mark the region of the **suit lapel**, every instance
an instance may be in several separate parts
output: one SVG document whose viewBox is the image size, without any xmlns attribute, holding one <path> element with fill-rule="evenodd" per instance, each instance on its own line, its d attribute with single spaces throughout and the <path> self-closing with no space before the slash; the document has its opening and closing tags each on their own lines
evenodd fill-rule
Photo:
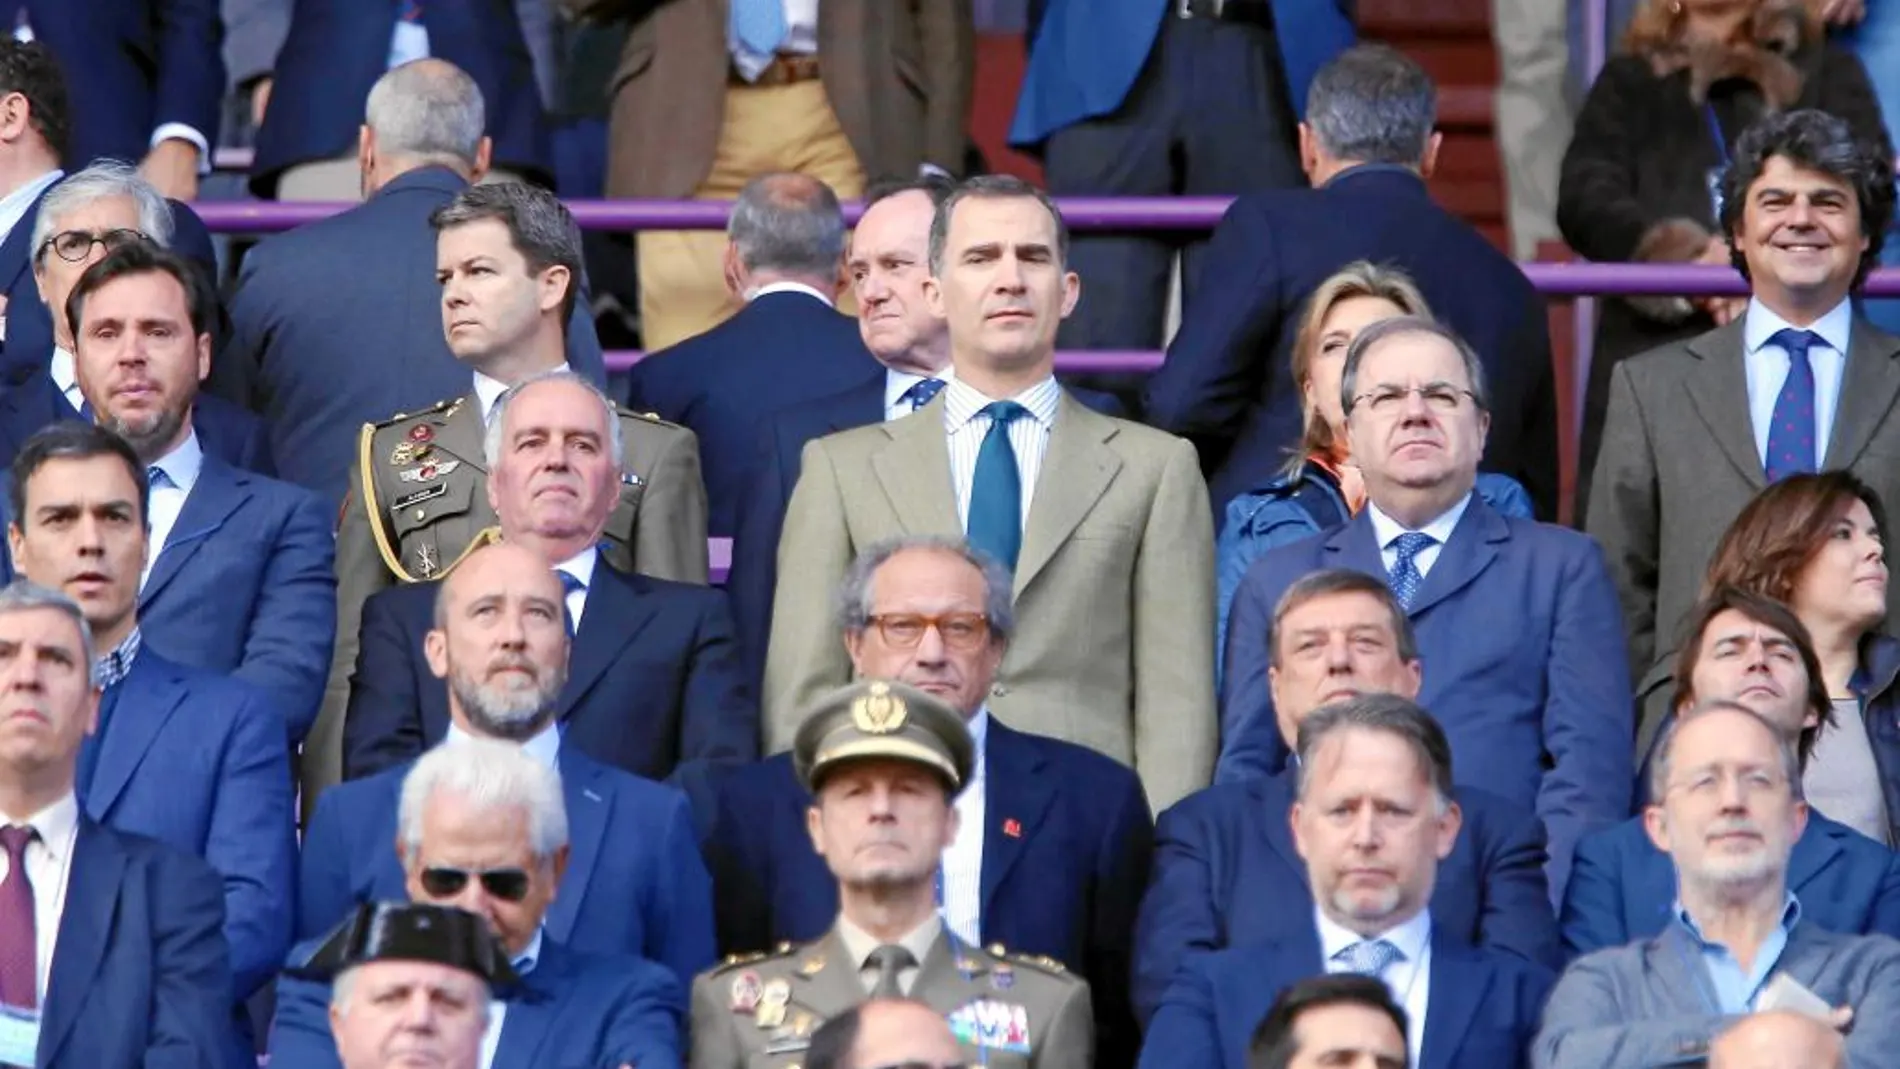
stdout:
<svg viewBox="0 0 1900 1069">
<path fill-rule="evenodd" d="M 4 242 L 0 242 L 0 293 L 9 292 L 29 274 L 31 259 L 31 235 L 34 222 L 47 191 L 59 184 L 56 180 L 38 195 L 18 222 L 13 226 Z"/>
<path fill-rule="evenodd" d="M 1389 578 L 1371 522 L 1369 511 L 1363 510 L 1346 524 L 1322 536 L 1326 552 L 1332 556 L 1331 566 L 1351 569 L 1382 579 Z"/>
<path fill-rule="evenodd" d="M 443 452 L 479 471 L 487 473 L 484 446 L 484 431 L 479 397 L 471 392 L 451 411 L 434 443 Z"/>
<path fill-rule="evenodd" d="M 990 918 L 996 892 L 1044 825 L 1043 818 L 1053 800 L 1053 789 L 1041 772 L 1044 763 L 1027 740 L 992 717 L 987 730 L 985 753 L 985 823 L 980 872 L 981 917 Z"/>
<path fill-rule="evenodd" d="M 650 599 L 642 596 L 634 580 L 617 571 L 602 557 L 597 560 L 580 625 L 575 636 L 570 662 L 570 674 L 560 699 L 559 716 L 563 720 L 570 716 L 588 692 L 624 650 L 656 616 Z"/>
<path fill-rule="evenodd" d="M 1843 852 L 1828 822 L 1813 813 L 1807 828 L 1792 847 L 1786 885 L 1798 896 L 1802 894 L 1806 884 L 1820 874 Z"/>
<path fill-rule="evenodd" d="M 41 1065 L 56 1064 L 59 1050 L 77 1022 L 113 932 L 126 861 L 124 854 L 97 825 L 82 816 L 77 834 L 57 940 L 57 950 L 50 970 L 37 1062 Z"/>
<path fill-rule="evenodd" d="M 1824 468 L 1831 469 L 1850 467 L 1859 457 L 1893 407 L 1900 390 L 1900 340 L 1879 330 L 1865 320 L 1856 318 L 1851 328 L 1849 348 Z"/>
<path fill-rule="evenodd" d="M 552 947 L 548 938 L 544 937 L 540 959 L 534 966 L 507 1005 L 492 1064 L 496 1066 L 530 1066 L 538 1063 L 537 1055 L 557 1022 L 559 1007 L 555 989 L 559 979 L 557 972 L 561 966 L 558 948 Z"/>
<path fill-rule="evenodd" d="M 987 963 L 977 956 L 969 953 L 955 941 L 945 926 L 924 957 L 910 990 L 910 997 L 920 1000 L 947 1016 L 983 995 L 983 989 L 976 982 L 976 978 L 988 972 Z"/>
<path fill-rule="evenodd" d="M 1254 818 L 1261 834 L 1275 853 L 1304 887 L 1308 879 L 1307 869 L 1294 844 L 1288 816 L 1293 798 L 1293 781 L 1297 771 L 1290 767 L 1273 778 L 1257 782 L 1253 788 L 1253 796 L 1257 801 Z"/>
<path fill-rule="evenodd" d="M 163 547 L 159 549 L 151 571 L 140 593 L 139 606 L 143 612 L 212 538 L 234 512 L 249 499 L 248 477 L 207 454 L 198 479 L 189 493 Z"/>
<path fill-rule="evenodd" d="M 92 781 L 82 801 L 88 816 L 103 823 L 151 747 L 151 743 L 182 704 L 186 692 L 170 674 L 158 668 L 151 651 L 140 651 L 128 676 L 119 685 L 120 689 L 107 731 L 96 743 L 100 748 Z"/>
<path fill-rule="evenodd" d="M 1697 361 L 1684 372 L 1683 385 L 1691 405 L 1712 438 L 1755 489 L 1765 486 L 1765 474 L 1755 442 L 1747 390 L 1744 354 L 1743 317 L 1687 343 L 1687 349 Z"/>
<path fill-rule="evenodd" d="M 914 414 L 881 425 L 890 440 L 872 456 L 872 468 L 903 528 L 910 534 L 962 535 L 963 530 L 957 514 L 955 489 L 951 476 L 947 440 L 943 430 L 943 394 Z"/>
<path fill-rule="evenodd" d="M 566 802 L 570 848 L 568 867 L 561 882 L 561 889 L 549 909 L 544 923 L 549 938 L 565 943 L 574 935 L 580 909 L 601 856 L 602 845 L 611 814 L 611 803 L 597 786 L 598 768 L 578 759 L 564 745 L 559 762 Z"/>
<path fill-rule="evenodd" d="M 793 999 L 824 1018 L 834 1016 L 866 1000 L 866 992 L 858 976 L 850 955 L 834 926 L 824 939 L 806 951 L 794 973 Z"/>
<path fill-rule="evenodd" d="M 1020 596 L 1101 497 L 1121 468 L 1121 459 L 1105 443 L 1119 432 L 1113 421 L 1099 415 L 1074 400 L 1065 391 L 1060 394 L 1056 417 L 1034 489 L 1013 588 Z"/>
<path fill-rule="evenodd" d="M 1462 589 L 1479 576 L 1498 555 L 1497 545 L 1509 540 L 1509 528 L 1501 518 L 1484 503 L 1474 490 L 1465 511 L 1420 586 L 1407 614 L 1414 619 L 1434 605 Z"/>
<path fill-rule="evenodd" d="M 1487 996 L 1490 977 L 1480 958 L 1451 939 L 1441 937 L 1435 925 L 1433 931 L 1425 1029 L 1421 1044 L 1420 1069 L 1459 1069 L 1456 1057 L 1477 1010 Z"/>
</svg>

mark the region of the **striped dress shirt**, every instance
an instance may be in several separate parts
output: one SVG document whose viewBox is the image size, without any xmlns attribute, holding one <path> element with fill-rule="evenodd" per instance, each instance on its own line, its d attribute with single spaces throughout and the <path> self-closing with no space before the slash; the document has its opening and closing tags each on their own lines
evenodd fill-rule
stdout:
<svg viewBox="0 0 1900 1069">
<path fill-rule="evenodd" d="M 951 469 L 960 523 L 967 532 L 973 479 L 979 450 L 993 420 L 980 410 L 994 401 L 960 379 L 952 379 L 943 392 L 945 420 Z M 1038 478 L 1062 392 L 1053 375 L 1012 398 L 1027 410 L 1027 417 L 1017 419 L 1009 426 L 1009 440 L 1014 452 L 1023 490 L 1021 515 L 1025 530 Z"/>
</svg>

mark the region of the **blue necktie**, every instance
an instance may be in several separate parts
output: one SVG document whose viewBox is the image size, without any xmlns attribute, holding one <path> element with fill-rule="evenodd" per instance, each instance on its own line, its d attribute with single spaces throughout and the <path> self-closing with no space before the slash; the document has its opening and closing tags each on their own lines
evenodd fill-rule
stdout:
<svg viewBox="0 0 1900 1069">
<path fill-rule="evenodd" d="M 1417 566 L 1416 558 L 1422 551 L 1436 543 L 1435 537 L 1419 532 L 1407 532 L 1397 537 L 1392 544 L 1396 551 L 1396 559 L 1389 575 L 1389 584 L 1402 607 L 1409 609 L 1423 581 L 1423 576 Z"/>
<path fill-rule="evenodd" d="M 750 53 L 769 60 L 775 53 L 787 34 L 788 30 L 783 0 L 730 0 L 729 31 L 731 41 Z"/>
<path fill-rule="evenodd" d="M 153 490 L 172 487 L 176 485 L 162 467 L 154 465 L 147 468 L 148 482 L 148 489 Z"/>
<path fill-rule="evenodd" d="M 1349 971 L 1375 978 L 1381 977 L 1384 970 L 1401 957 L 1397 947 L 1386 939 L 1374 940 L 1363 940 L 1347 947 L 1334 954 L 1332 960 L 1344 965 Z"/>
<path fill-rule="evenodd" d="M 568 572 L 556 570 L 563 589 L 563 615 L 569 639 L 573 639 L 577 630 L 573 614 L 568 610 L 568 596 L 578 592 L 585 594 L 586 586 L 580 579 Z"/>
<path fill-rule="evenodd" d="M 1786 328 L 1774 333 L 1769 342 L 1783 348 L 1789 356 L 1789 372 L 1775 403 L 1768 435 L 1764 466 L 1767 481 L 1772 483 L 1789 475 L 1816 471 L 1816 450 L 1817 423 L 1815 405 L 1815 380 L 1808 350 L 1822 340 L 1812 331 Z"/>
<path fill-rule="evenodd" d="M 1008 434 L 1010 424 L 1028 413 L 1024 406 L 1012 401 L 997 401 L 985 406 L 980 413 L 990 415 L 992 421 L 979 449 L 973 473 L 966 534 L 970 544 L 992 556 L 1012 574 L 1019 555 L 1022 532 L 1022 485 L 1015 454 Z"/>
<path fill-rule="evenodd" d="M 946 385 L 941 379 L 925 378 L 911 385 L 899 398 L 900 403 L 908 402 L 910 411 L 914 412 L 926 406 Z"/>
</svg>

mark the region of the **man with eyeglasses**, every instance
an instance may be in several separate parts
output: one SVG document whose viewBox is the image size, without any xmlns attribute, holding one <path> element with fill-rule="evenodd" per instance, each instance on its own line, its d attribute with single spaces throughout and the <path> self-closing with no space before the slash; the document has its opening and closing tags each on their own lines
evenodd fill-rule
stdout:
<svg viewBox="0 0 1900 1069">
<path fill-rule="evenodd" d="M 954 1035 L 944 1018 L 926 1005 L 907 999 L 883 998 L 861 1004 L 830 1020 L 814 1032 L 803 1069 L 966 1069 Z"/>
<path fill-rule="evenodd" d="M 999 944 L 984 948 L 959 933 L 940 912 L 942 856 L 964 829 L 956 798 L 972 781 L 977 751 L 959 712 L 939 698 L 900 682 L 864 679 L 823 694 L 809 708 L 793 745 L 795 773 L 813 799 L 804 812 L 807 840 L 825 862 L 838 889 L 838 912 L 829 930 L 813 942 L 780 944 L 774 953 L 731 956 L 692 985 L 692 1069 L 789 1069 L 804 1063 L 817 1027 L 870 998 L 909 997 L 947 1018 L 968 1062 L 1031 1069 L 1086 1069 L 1095 1063 L 1089 985 L 1046 956 L 1011 953 Z"/>
<path fill-rule="evenodd" d="M 1084 747 L 1014 729 L 989 706 L 994 680 L 1015 629 L 1008 576 L 993 560 L 956 538 L 912 535 L 872 546 L 852 564 L 836 597 L 842 641 L 858 678 L 899 680 L 943 700 L 961 716 L 975 743 L 975 771 L 954 802 L 962 825 L 955 841 L 943 853 L 939 900 L 945 923 L 966 944 L 997 944 L 1058 960 L 1090 982 L 1097 1030 L 1097 1067 L 1130 1065 L 1138 1039 L 1129 999 L 1130 937 L 1149 869 L 1153 826 L 1139 779 L 1131 770 Z M 782 754 L 726 776 L 705 851 L 714 876 L 717 926 L 723 950 L 734 952 L 820 938 L 831 926 L 838 911 L 838 885 L 813 849 L 803 823 L 812 796 L 798 780 L 792 755 Z"/>
<path fill-rule="evenodd" d="M 559 773 L 516 746 L 499 740 L 474 740 L 431 750 L 409 770 L 402 787 L 398 839 L 410 902 L 461 909 L 480 919 L 495 936 L 517 982 L 492 995 L 477 1069 L 523 1069 L 530 1066 L 637 1066 L 641 1069 L 678 1069 L 684 985 L 664 967 L 639 957 L 600 952 L 584 941 L 574 946 L 547 935 L 543 921 L 559 890 L 569 857 L 569 838 Z M 339 1042 L 333 1038 L 324 1004 L 349 990 L 325 992 L 321 983 L 281 981 L 269 1055 L 276 1069 L 338 1069 Z"/>
<path fill-rule="evenodd" d="M 1571 965 L 1552 992 L 1534 1052 L 1537 1069 L 1590 1069 L 1699 1063 L 1718 1034 L 1747 1014 L 1783 1009 L 1806 1013 L 1845 1032 L 1849 1065 L 1862 1069 L 1891 1065 L 1900 1043 L 1900 943 L 1883 935 L 1840 935 L 1804 918 L 1804 903 L 1787 887 L 1791 852 L 1808 820 L 1794 744 L 1786 732 L 1739 702 L 1710 702 L 1682 714 L 1662 741 L 1651 772 L 1653 800 L 1643 815 L 1649 838 L 1673 857 L 1678 890 L 1670 921 L 1656 936 L 1590 954 Z"/>
<path fill-rule="evenodd" d="M 1621 618 L 1602 552 L 1590 539 L 1571 529 L 1500 515 L 1472 491 L 1492 418 L 1483 365 L 1471 347 L 1448 328 L 1425 318 L 1399 317 L 1375 323 L 1356 337 L 1345 357 L 1341 391 L 1352 455 L 1363 474 L 1369 502 L 1351 522 L 1265 554 L 1243 579 L 1231 606 L 1222 684 L 1222 722 L 1243 725 L 1223 746 L 1222 765 L 1274 774 L 1287 763 L 1269 684 L 1270 632 L 1274 608 L 1287 588 L 1316 569 L 1349 568 L 1386 580 L 1414 629 L 1426 677 L 1417 699 L 1437 717 L 1451 741 L 1463 785 L 1482 787 L 1541 817 L 1549 840 L 1551 893 L 1560 902 L 1574 844 L 1583 833 L 1626 818 L 1630 808 L 1632 704 Z"/>
</svg>

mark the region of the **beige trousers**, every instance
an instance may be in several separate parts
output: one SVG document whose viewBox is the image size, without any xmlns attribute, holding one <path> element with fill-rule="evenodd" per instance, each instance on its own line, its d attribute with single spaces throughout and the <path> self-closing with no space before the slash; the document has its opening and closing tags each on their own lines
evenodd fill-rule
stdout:
<svg viewBox="0 0 1900 1069">
<path fill-rule="evenodd" d="M 1493 28 L 1501 76 L 1495 97 L 1495 131 L 1505 170 L 1509 224 L 1513 253 L 1520 259 L 1531 259 L 1539 242 L 1559 239 L 1556 212 L 1561 163 L 1572 132 L 1572 119 L 1565 93 L 1569 51 L 1567 41 L 1567 8 L 1561 0 L 1492 0 Z"/>
</svg>

